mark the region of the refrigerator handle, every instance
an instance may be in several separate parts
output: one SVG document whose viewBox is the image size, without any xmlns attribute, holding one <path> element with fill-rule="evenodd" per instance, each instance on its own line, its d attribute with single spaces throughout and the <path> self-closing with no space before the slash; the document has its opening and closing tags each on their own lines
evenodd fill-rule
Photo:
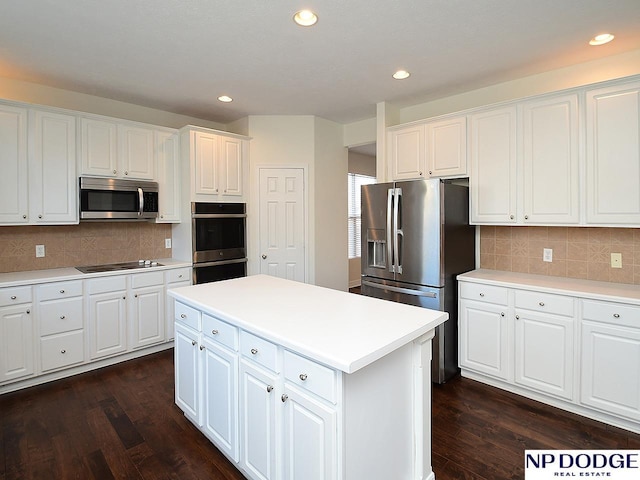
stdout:
<svg viewBox="0 0 640 480">
<path fill-rule="evenodd" d="M 432 292 L 417 290 L 406 288 L 398 287 L 371 282 L 362 279 L 362 284 L 371 287 L 386 290 L 393 292 L 418 296 L 422 296 L 432 298 L 436 298 L 436 293 Z"/>
<path fill-rule="evenodd" d="M 387 221 L 386 236 L 387 263 L 389 266 L 389 272 L 394 273 L 395 271 L 395 263 L 392 246 L 392 213 L 394 192 L 395 188 L 388 188 L 387 202 L 386 221 Z"/>
<path fill-rule="evenodd" d="M 393 216 L 393 232 L 394 270 L 397 274 L 402 274 L 402 267 L 400 255 L 399 241 L 399 237 L 403 235 L 403 231 L 398 228 L 398 218 L 400 205 L 400 201 L 402 194 L 402 188 L 395 188 L 395 198 Z"/>
</svg>

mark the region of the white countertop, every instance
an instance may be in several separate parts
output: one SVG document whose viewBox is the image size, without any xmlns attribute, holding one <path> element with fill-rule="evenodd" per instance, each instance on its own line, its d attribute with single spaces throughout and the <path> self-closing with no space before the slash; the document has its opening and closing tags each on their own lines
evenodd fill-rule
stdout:
<svg viewBox="0 0 640 480">
<path fill-rule="evenodd" d="M 163 270 L 182 267 L 191 267 L 191 263 L 168 258 L 156 260 L 163 266 L 147 267 L 142 267 L 137 269 L 123 270 L 85 274 L 72 267 L 16 272 L 0 273 L 0 288 L 5 287 L 17 286 L 51 282 L 93 278 L 103 276 L 117 275 L 139 273 L 150 271 Z"/>
<path fill-rule="evenodd" d="M 636 285 L 605 282 L 530 274 L 483 269 L 479 269 L 456 276 L 458 280 L 499 286 L 509 286 L 516 285 L 520 288 L 527 290 L 533 290 L 543 292 L 585 297 L 610 301 L 617 301 L 636 304 L 640 304 L 640 286 Z"/>
<path fill-rule="evenodd" d="M 448 317 L 447 313 L 397 303 L 263 275 L 256 275 L 229 280 L 168 290 L 169 295 L 195 308 L 333 368 L 352 373 L 419 337 L 445 321 Z"/>
</svg>

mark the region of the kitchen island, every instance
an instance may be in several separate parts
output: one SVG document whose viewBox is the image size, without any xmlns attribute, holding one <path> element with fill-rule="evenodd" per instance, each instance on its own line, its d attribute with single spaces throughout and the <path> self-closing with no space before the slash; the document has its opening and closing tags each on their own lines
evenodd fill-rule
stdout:
<svg viewBox="0 0 640 480">
<path fill-rule="evenodd" d="M 444 313 L 347 293 L 263 275 L 168 290 L 175 299 L 175 337 L 176 403 L 190 420 L 247 476 L 254 479 L 343 480 L 402 480 L 435 479 L 431 466 L 430 364 L 433 329 L 449 317 Z"/>
</svg>

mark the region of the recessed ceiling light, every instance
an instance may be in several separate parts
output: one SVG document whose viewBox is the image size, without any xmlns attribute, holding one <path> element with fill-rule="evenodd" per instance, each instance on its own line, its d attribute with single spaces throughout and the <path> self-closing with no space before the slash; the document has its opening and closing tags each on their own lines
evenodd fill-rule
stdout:
<svg viewBox="0 0 640 480">
<path fill-rule="evenodd" d="M 227 103 L 232 102 L 233 100 L 231 97 L 224 95 L 220 96 L 218 98 L 219 101 Z"/>
<path fill-rule="evenodd" d="M 293 18 L 296 23 L 301 26 L 311 26 L 315 24 L 318 20 L 318 16 L 313 12 L 309 10 L 301 10 L 296 12 Z"/>
<path fill-rule="evenodd" d="M 393 78 L 399 80 L 408 78 L 410 75 L 410 73 L 408 71 L 404 70 L 398 70 L 393 74 Z"/>
<path fill-rule="evenodd" d="M 609 33 L 604 33 L 596 36 L 590 40 L 589 44 L 595 46 L 606 44 L 614 39 L 614 35 L 613 35 Z"/>
</svg>

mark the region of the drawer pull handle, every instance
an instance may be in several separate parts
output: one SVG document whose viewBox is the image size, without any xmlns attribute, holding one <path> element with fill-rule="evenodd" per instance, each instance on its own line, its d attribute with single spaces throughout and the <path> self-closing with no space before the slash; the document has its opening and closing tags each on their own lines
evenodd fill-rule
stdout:
<svg viewBox="0 0 640 480">
<path fill-rule="evenodd" d="M 195 346 L 197 342 L 194 340 L 192 340 L 192 346 Z"/>
<path fill-rule="evenodd" d="M 61 294 L 64 294 L 65 292 L 64 288 L 63 290 L 62 288 L 60 291 Z"/>
<path fill-rule="evenodd" d="M 515 316 L 516 320 L 519 320 L 520 319 L 519 315 L 517 315 Z"/>
<path fill-rule="evenodd" d="M 12 300 L 16 300 L 17 298 L 18 297 L 14 295 L 12 296 L 11 297 Z"/>
<path fill-rule="evenodd" d="M 480 297 L 484 297 L 486 295 L 484 293 L 480 293 L 479 295 Z"/>
<path fill-rule="evenodd" d="M 254 348 L 253 348 L 250 350 L 251 354 L 256 355 L 258 352 L 258 350 Z"/>
<path fill-rule="evenodd" d="M 212 332 L 213 335 L 216 335 L 220 332 L 216 329 L 213 329 Z"/>
<path fill-rule="evenodd" d="M 200 345 L 199 349 L 201 350 L 201 351 L 205 349 L 205 346 L 204 345 Z"/>
<path fill-rule="evenodd" d="M 273 386 L 271 385 L 267 385 L 266 390 L 269 394 L 270 393 L 273 391 Z"/>
<path fill-rule="evenodd" d="M 183 318 L 183 319 L 187 317 L 186 314 L 182 313 L 184 314 L 181 314 L 181 318 Z"/>
<path fill-rule="evenodd" d="M 281 399 L 282 402 L 284 403 L 288 399 L 288 395 L 286 394 L 282 394 Z"/>
<path fill-rule="evenodd" d="M 65 315 L 61 315 L 60 318 L 62 320 L 63 320 L 67 317 Z"/>
<path fill-rule="evenodd" d="M 299 377 L 301 381 L 306 381 L 307 377 L 307 374 L 303 373 L 302 372 L 299 376 Z"/>
<path fill-rule="evenodd" d="M 539 302 L 539 306 L 543 307 L 544 305 L 545 307 L 545 303 L 543 302 Z"/>
<path fill-rule="evenodd" d="M 178 278 L 183 278 L 183 276 L 184 275 L 180 274 L 179 273 Z"/>
<path fill-rule="evenodd" d="M 66 352 L 65 348 L 64 350 L 63 348 L 61 351 L 61 354 L 65 354 Z"/>
<path fill-rule="evenodd" d="M 500 315 L 502 316 L 500 317 L 502 317 L 506 316 L 505 315 L 504 311 L 503 313 L 502 311 Z"/>
<path fill-rule="evenodd" d="M 30 309 L 27 309 L 26 312 L 28 314 L 30 314 Z"/>
<path fill-rule="evenodd" d="M 614 313 L 613 316 L 615 318 L 620 318 L 620 314 L 616 313 Z"/>
</svg>

